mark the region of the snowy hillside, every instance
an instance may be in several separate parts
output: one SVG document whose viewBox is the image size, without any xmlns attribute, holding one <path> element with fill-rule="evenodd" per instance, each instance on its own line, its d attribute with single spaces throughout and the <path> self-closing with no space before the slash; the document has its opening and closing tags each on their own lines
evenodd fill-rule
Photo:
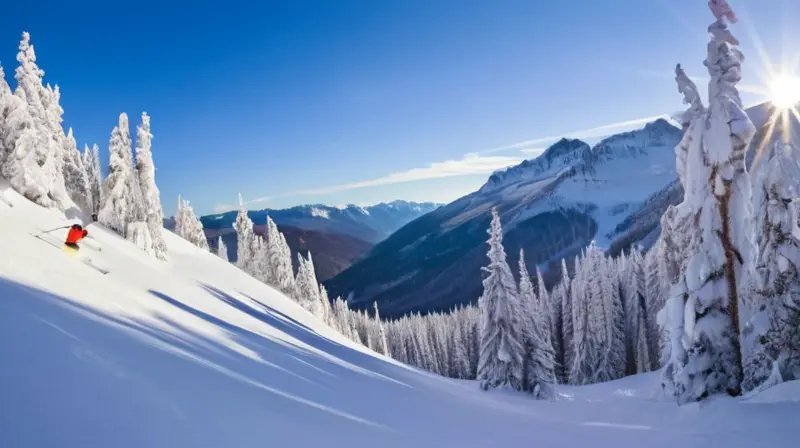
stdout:
<svg viewBox="0 0 800 448">
<path fill-rule="evenodd" d="M 792 423 L 800 413 L 798 384 L 785 384 L 758 397 L 738 400 L 719 398 L 699 406 L 678 407 L 672 402 L 653 399 L 654 375 L 642 375 L 615 382 L 579 388 L 563 387 L 560 402 L 539 402 L 522 395 L 480 392 L 474 383 L 446 379 L 413 369 L 367 351 L 326 327 L 292 301 L 212 255 L 167 232 L 170 262 L 158 262 L 115 234 L 90 224 L 91 241 L 85 243 L 80 253 L 111 272 L 104 276 L 30 233 L 63 225 L 67 221 L 58 211 L 41 209 L 10 191 L 3 192 L 15 207 L 0 202 L 0 391 L 0 447 L 261 447 L 265 446 L 326 447 L 459 447 L 599 446 L 706 447 L 791 446 Z M 54 231 L 48 241 L 58 244 L 64 235 Z"/>
</svg>

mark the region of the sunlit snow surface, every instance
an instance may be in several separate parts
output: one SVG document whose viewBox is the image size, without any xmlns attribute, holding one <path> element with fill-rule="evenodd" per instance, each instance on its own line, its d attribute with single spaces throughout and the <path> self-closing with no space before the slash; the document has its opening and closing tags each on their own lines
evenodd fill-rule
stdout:
<svg viewBox="0 0 800 448">
<path fill-rule="evenodd" d="M 112 272 L 105 277 L 29 234 L 66 224 L 62 214 L 38 208 L 7 191 L 13 209 L 0 202 L 0 447 L 445 447 L 626 447 L 795 446 L 795 425 L 800 415 L 800 386 L 788 383 L 749 399 L 714 398 L 702 404 L 681 407 L 656 395 L 657 374 L 641 375 L 606 384 L 561 388 L 559 402 L 537 402 L 526 396 L 504 391 L 484 393 L 472 382 L 445 379 L 395 363 L 342 338 L 279 293 L 167 232 L 171 261 L 164 264 L 149 258 L 122 239 L 91 224 L 88 230 L 103 252 L 84 247 L 81 253 Z M 64 234 L 53 232 L 55 242 Z"/>
</svg>

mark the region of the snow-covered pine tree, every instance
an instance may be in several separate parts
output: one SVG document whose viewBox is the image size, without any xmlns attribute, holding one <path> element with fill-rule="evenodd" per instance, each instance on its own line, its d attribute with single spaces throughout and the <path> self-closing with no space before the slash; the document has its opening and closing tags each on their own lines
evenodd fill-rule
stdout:
<svg viewBox="0 0 800 448">
<path fill-rule="evenodd" d="M 293 274 L 293 268 L 291 251 L 284 235 L 279 232 L 280 240 L 279 247 L 280 251 L 279 258 L 280 262 L 277 273 L 278 279 L 278 288 L 288 296 L 293 298 L 296 294 L 295 278 Z"/>
<path fill-rule="evenodd" d="M 622 282 L 623 300 L 625 316 L 626 349 L 627 355 L 626 374 L 642 373 L 651 370 L 652 366 L 648 336 L 646 300 L 646 279 L 644 267 L 644 258 L 637 247 L 633 247 L 626 261 Z"/>
<path fill-rule="evenodd" d="M 196 246 L 205 250 L 209 250 L 209 246 L 204 232 L 202 223 L 196 215 L 188 201 L 184 200 L 179 195 L 178 202 L 178 208 L 175 217 L 175 233 L 179 236 Z"/>
<path fill-rule="evenodd" d="M 9 114 L 12 106 L 11 102 L 15 100 L 15 99 L 9 85 L 6 80 L 4 71 L 2 65 L 0 65 L 0 168 L 1 170 L 10 151 L 6 144 L 6 135 L 10 133 L 11 129 L 7 128 L 8 125 L 7 120 Z"/>
<path fill-rule="evenodd" d="M 43 72 L 35 65 L 35 55 L 28 41 L 29 35 L 24 32 L 18 60 L 22 59 L 21 64 L 17 69 L 15 75 L 18 86 L 13 96 L 4 76 L 0 77 L 0 95 L 4 98 L 2 108 L 5 124 L 0 130 L 4 155 L 0 157 L 0 174 L 8 179 L 13 189 L 28 199 L 44 207 L 55 207 L 59 205 L 51 190 L 52 182 L 47 169 L 52 167 L 52 158 L 48 152 L 49 144 L 38 130 L 37 122 L 43 122 L 45 115 L 39 96 Z M 35 93 L 29 106 L 28 91 Z M 37 113 L 38 119 L 34 117 L 33 112 Z"/>
<path fill-rule="evenodd" d="M 271 217 L 267 216 L 267 222 L 265 228 L 267 246 L 266 251 L 266 276 L 265 283 L 278 287 L 280 282 L 279 273 L 281 266 L 281 253 L 279 232 L 276 225 Z"/>
<path fill-rule="evenodd" d="M 239 210 L 234 225 L 237 235 L 237 259 L 236 264 L 243 272 L 252 273 L 253 269 L 255 253 L 254 254 L 255 235 L 253 229 L 253 222 L 249 217 L 241 194 L 239 194 Z"/>
<path fill-rule="evenodd" d="M 90 194 L 92 201 L 91 208 L 87 211 L 92 214 L 98 214 L 102 203 L 102 199 L 101 195 L 103 179 L 99 155 L 99 150 L 96 144 L 90 149 L 87 144 L 84 149 L 82 156 L 82 163 L 86 173 Z"/>
<path fill-rule="evenodd" d="M 661 272 L 659 268 L 659 257 L 663 258 L 663 246 L 659 240 L 644 256 L 644 265 L 643 269 L 645 277 L 644 295 L 646 306 L 646 314 L 645 319 L 648 344 L 648 348 L 651 364 L 649 370 L 653 370 L 658 369 L 661 365 L 662 356 L 663 340 L 657 324 L 657 314 L 663 308 L 667 292 L 662 286 L 661 280 L 662 280 Z"/>
<path fill-rule="evenodd" d="M 255 278 L 264 283 L 266 283 L 267 263 L 267 247 L 266 243 L 261 235 L 256 234 L 254 237 L 254 242 L 252 250 L 253 256 L 253 262 L 250 274 Z"/>
<path fill-rule="evenodd" d="M 60 89 L 57 84 L 53 89 L 48 83 L 45 88 L 41 90 L 41 95 L 42 103 L 45 109 L 47 119 L 46 124 L 47 129 L 43 129 L 44 133 L 48 135 L 50 148 L 50 154 L 53 161 L 52 166 L 54 183 L 54 187 L 60 190 L 58 194 L 64 198 L 63 205 L 70 206 L 68 199 L 70 196 L 66 189 L 64 166 L 67 156 L 64 152 L 67 144 L 65 142 L 66 136 L 62 125 L 63 121 L 63 109 L 60 105 Z"/>
<path fill-rule="evenodd" d="M 6 167 L 4 175 L 9 179 L 13 188 L 31 200 L 45 207 L 53 207 L 65 209 L 69 204 L 62 171 L 63 157 L 62 145 L 63 129 L 60 128 L 61 110 L 58 104 L 58 93 L 44 87 L 43 82 L 44 71 L 37 65 L 35 52 L 28 33 L 24 31 L 19 47 L 17 58 L 19 65 L 14 73 L 17 84 L 16 95 L 27 110 L 27 115 L 30 119 L 18 116 L 14 118 L 17 123 L 25 126 L 17 136 L 23 140 L 14 146 L 13 157 L 6 160 L 13 162 Z M 28 125 L 34 132 L 28 132 Z"/>
<path fill-rule="evenodd" d="M 374 318 L 376 325 L 378 329 L 378 340 L 377 342 L 378 352 L 384 355 L 389 356 L 391 355 L 388 344 L 385 329 L 380 317 L 377 301 L 373 303 L 374 307 Z"/>
<path fill-rule="evenodd" d="M 6 124 L 3 137 L 6 155 L 0 174 L 7 178 L 14 189 L 23 196 L 32 201 L 45 207 L 55 207 L 55 202 L 50 194 L 47 176 L 39 163 L 40 158 L 38 152 L 39 139 L 34 121 L 29 112 L 25 98 L 25 92 L 18 88 L 14 95 L 9 96 L 6 105 Z"/>
<path fill-rule="evenodd" d="M 550 331 L 548 323 L 550 312 L 547 300 L 536 296 L 524 259 L 524 251 L 520 250 L 519 268 L 520 272 L 519 294 L 521 322 L 520 326 L 524 348 L 523 361 L 523 389 L 531 393 L 538 399 L 552 399 L 555 395 L 554 386 L 556 382 L 555 373 L 555 356 L 550 339 Z M 540 283 L 540 291 L 546 293 L 542 283 Z M 541 282 L 540 272 L 538 277 Z"/>
<path fill-rule="evenodd" d="M 540 268 L 537 266 L 536 270 L 537 278 L 537 283 L 536 288 L 541 312 L 547 315 L 544 322 L 547 327 L 548 337 L 554 356 L 554 361 L 556 364 L 556 372 L 558 369 L 558 359 L 564 357 L 558 353 L 563 353 L 563 330 L 562 303 L 561 299 L 555 300 L 547 290 Z"/>
<path fill-rule="evenodd" d="M 471 379 L 470 371 L 468 339 L 463 330 L 465 326 L 463 322 L 465 318 L 465 314 L 459 310 L 453 313 L 453 325 L 452 332 L 454 352 L 453 353 L 453 361 L 457 378 L 462 379 Z"/>
<path fill-rule="evenodd" d="M 757 247 L 756 262 L 748 308 L 751 318 L 743 328 L 742 347 L 744 358 L 744 379 L 742 384 L 744 391 L 753 391 L 768 387 L 785 380 L 795 379 L 800 373 L 800 346 L 792 346 L 792 333 L 799 331 L 791 326 L 792 309 L 800 305 L 800 230 L 798 226 L 797 200 L 800 183 L 800 169 L 796 161 L 799 154 L 790 144 L 777 141 L 766 163 L 762 163 L 754 180 L 755 232 Z"/>
<path fill-rule="evenodd" d="M 299 267 L 296 281 L 297 289 L 297 298 L 300 305 L 312 314 L 319 318 L 323 318 L 323 310 L 320 296 L 319 285 L 317 281 L 311 253 L 309 251 L 306 259 L 298 252 Z"/>
<path fill-rule="evenodd" d="M 137 177 L 134 172 L 132 145 L 127 114 L 121 113 L 119 119 L 119 124 L 112 130 L 109 146 L 110 157 L 109 162 L 108 175 L 103 185 L 103 201 L 98 216 L 100 222 L 121 235 L 127 238 L 127 228 L 130 223 L 143 221 L 143 211 L 141 205 L 141 192 Z"/>
<path fill-rule="evenodd" d="M 320 296 L 320 301 L 322 309 L 323 320 L 327 325 L 333 326 L 334 324 L 333 308 L 326 288 L 320 282 L 319 286 Z"/>
<path fill-rule="evenodd" d="M 735 84 L 740 80 L 742 55 L 736 47 L 739 42 L 731 35 L 726 22 L 736 16 L 720 13 L 719 5 L 728 4 L 723 0 L 709 3 L 717 19 L 709 28 L 711 38 L 705 63 L 711 77 L 709 84 L 709 107 L 702 136 L 703 163 L 696 165 L 689 162 L 688 167 L 709 183 L 705 195 L 697 197 L 696 207 L 700 210 L 699 221 L 702 234 L 698 251 L 690 257 L 685 274 L 686 296 L 684 323 L 684 331 L 687 344 L 686 363 L 675 378 L 676 393 L 679 404 L 699 400 L 716 393 L 726 392 L 735 396 L 741 392 L 742 362 L 739 340 L 740 332 L 740 302 L 753 248 L 747 228 L 751 221 L 750 196 L 750 181 L 745 165 L 745 153 L 755 132 L 754 125 L 744 111 Z"/>
<path fill-rule="evenodd" d="M 609 369 L 611 379 L 617 379 L 625 376 L 625 362 L 626 358 L 625 347 L 625 321 L 624 310 L 620 293 L 621 287 L 619 274 L 617 264 L 612 258 L 605 258 L 605 274 L 603 277 L 607 283 L 604 286 L 604 291 L 610 291 L 604 297 L 606 301 L 605 307 L 611 322 L 609 326 L 612 330 L 610 342 L 611 342 L 608 361 Z"/>
<path fill-rule="evenodd" d="M 347 338 L 352 340 L 351 327 L 349 320 L 349 311 L 346 303 L 341 297 L 337 297 L 333 303 L 333 310 L 337 323 L 336 327 L 338 328 L 339 332 L 343 334 Z"/>
<path fill-rule="evenodd" d="M 624 376 L 625 358 L 624 319 L 616 270 L 616 263 L 606 258 L 593 240 L 586 251 L 585 265 L 592 276 L 586 275 L 588 279 L 584 295 L 588 314 L 584 348 L 585 352 L 583 359 L 589 362 L 585 371 L 587 377 L 585 382 L 592 383 L 609 381 Z"/>
<path fill-rule="evenodd" d="M 218 237 L 217 246 L 217 255 L 222 259 L 227 262 L 229 261 L 228 252 L 227 246 L 226 246 L 221 237 L 221 236 Z"/>
<path fill-rule="evenodd" d="M 569 366 L 569 384 L 576 385 L 590 384 L 592 370 L 594 365 L 592 349 L 589 338 L 589 305 L 588 288 L 587 265 L 588 261 L 585 256 L 576 256 L 574 263 L 574 275 L 570 287 L 573 330 L 573 334 L 570 352 L 571 360 Z"/>
<path fill-rule="evenodd" d="M 571 287 L 571 280 L 565 259 L 561 260 L 561 278 L 559 283 L 556 287 L 557 295 L 561 299 L 562 323 L 561 329 L 562 345 L 562 351 L 559 355 L 557 351 L 557 371 L 560 376 L 561 382 L 566 384 L 568 380 L 569 369 L 572 364 L 572 348 L 574 328 L 573 321 L 573 316 L 570 285 Z"/>
<path fill-rule="evenodd" d="M 155 167 L 151 149 L 152 135 L 150 129 L 150 118 L 146 113 L 142 113 L 141 123 L 137 128 L 136 151 L 136 165 L 139 183 L 141 190 L 142 200 L 144 211 L 144 218 L 152 238 L 152 250 L 157 259 L 164 261 L 168 260 L 168 249 L 163 236 L 163 210 L 160 200 L 160 194 L 155 179 Z"/>
<path fill-rule="evenodd" d="M 516 284 L 507 262 L 502 242 L 502 228 L 497 210 L 493 209 L 488 241 L 489 247 L 488 256 L 491 262 L 483 269 L 489 274 L 483 281 L 484 291 L 478 302 L 481 312 L 481 342 L 478 375 L 482 389 L 508 386 L 520 391 L 523 385 L 522 370 L 524 348 L 520 331 L 518 294 Z"/>
<path fill-rule="evenodd" d="M 696 252 L 700 241 L 699 210 L 697 205 L 707 196 L 708 183 L 702 169 L 704 165 L 702 145 L 702 136 L 705 125 L 706 112 L 697 88 L 678 63 L 675 70 L 678 90 L 683 96 L 683 103 L 690 105 L 682 117 L 684 135 L 675 149 L 677 174 L 684 189 L 684 197 L 681 203 L 666 210 L 661 220 L 661 234 L 656 246 L 649 251 L 658 261 L 659 276 L 664 280 L 659 291 L 663 299 L 657 301 L 664 304 L 657 313 L 656 322 L 659 329 L 661 376 L 661 386 L 666 395 L 675 395 L 675 380 L 686 362 L 686 349 L 683 342 L 685 304 L 687 299 L 686 272 L 689 257 Z"/>
<path fill-rule="evenodd" d="M 77 143 L 74 137 L 72 128 L 71 127 L 63 141 L 64 146 L 62 152 L 64 158 L 62 166 L 66 190 L 73 202 L 82 210 L 87 213 L 91 214 L 93 201 L 87 170 L 83 165 L 83 161 L 80 153 L 77 147 Z"/>
<path fill-rule="evenodd" d="M 649 310 L 649 306 L 658 306 L 647 301 L 647 279 L 645 271 L 645 262 L 644 257 L 637 247 L 632 258 L 631 263 L 635 266 L 633 274 L 635 283 L 639 283 L 637 289 L 639 293 L 639 309 L 638 324 L 634 325 L 636 332 L 634 350 L 636 362 L 637 373 L 641 373 L 650 371 L 656 368 L 657 361 L 658 357 L 656 352 L 650 349 L 653 345 L 657 345 L 657 341 L 651 341 L 652 334 L 649 329 L 648 319 L 648 315 L 656 315 Z"/>
<path fill-rule="evenodd" d="M 535 342 L 539 339 L 537 332 L 543 329 L 537 326 L 544 318 L 535 314 L 537 310 L 537 299 L 524 258 L 524 250 L 520 248 L 519 265 L 519 291 L 518 295 L 519 299 L 519 327 L 522 338 L 522 342 L 524 350 L 523 355 L 523 367 L 522 376 L 523 380 L 522 389 L 528 391 L 532 390 L 532 384 L 536 381 L 532 376 L 532 366 L 535 346 Z"/>
<path fill-rule="evenodd" d="M 8 99 L 12 95 L 10 87 L 6 81 L 4 71 L 2 65 L 0 65 L 0 167 L 2 167 L 6 157 L 7 151 L 5 147 L 5 142 L 3 137 L 5 132 L 5 124 L 8 105 Z"/>
</svg>

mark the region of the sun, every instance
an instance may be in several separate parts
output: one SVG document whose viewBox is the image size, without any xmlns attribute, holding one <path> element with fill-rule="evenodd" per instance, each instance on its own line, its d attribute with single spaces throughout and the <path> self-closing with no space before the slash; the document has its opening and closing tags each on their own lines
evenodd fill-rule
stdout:
<svg viewBox="0 0 800 448">
<path fill-rule="evenodd" d="M 794 75 L 781 73 L 774 76 L 770 83 L 769 89 L 771 102 L 779 109 L 789 109 L 797 106 L 800 101 L 800 77 Z"/>
</svg>

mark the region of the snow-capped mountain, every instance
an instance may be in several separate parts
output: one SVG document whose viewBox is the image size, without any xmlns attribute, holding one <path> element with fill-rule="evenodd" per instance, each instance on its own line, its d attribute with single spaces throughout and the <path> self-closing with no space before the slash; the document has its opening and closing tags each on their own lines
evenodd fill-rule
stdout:
<svg viewBox="0 0 800 448">
<path fill-rule="evenodd" d="M 327 287 L 336 294 L 353 294 L 354 303 L 366 306 L 377 300 L 384 315 L 399 315 L 411 311 L 439 310 L 476 300 L 481 292 L 480 267 L 486 263 L 486 233 L 492 208 L 497 207 L 503 221 L 504 239 L 510 263 L 516 263 L 520 248 L 524 249 L 528 265 L 546 267 L 548 263 L 572 256 L 594 239 L 603 247 L 611 243 L 618 225 L 650 197 L 675 179 L 674 150 L 683 132 L 667 120 L 659 119 L 638 130 L 608 137 L 592 147 L 582 141 L 562 139 L 537 158 L 493 174 L 479 190 L 413 221 L 373 248 L 369 255 L 326 283 Z"/>
<path fill-rule="evenodd" d="M 373 244 L 382 240 L 407 223 L 437 208 L 440 204 L 402 201 L 395 201 L 364 207 L 355 205 L 331 206 L 318 204 L 298 206 L 286 209 L 275 210 L 267 209 L 247 212 L 255 225 L 265 225 L 268 214 L 279 226 L 285 225 L 302 229 L 349 235 Z M 211 215 L 200 217 L 205 229 L 214 230 L 231 228 L 238 212 L 232 211 L 221 214 Z"/>
<path fill-rule="evenodd" d="M 536 158 L 493 174 L 479 190 L 410 223 L 373 249 L 369 255 L 326 283 L 329 290 L 336 294 L 353 294 L 354 305 L 366 306 L 377 300 L 383 314 L 396 316 L 412 311 L 440 310 L 477 300 L 482 290 L 480 269 L 486 262 L 486 235 L 492 207 L 497 207 L 502 219 L 509 262 L 516 263 L 522 248 L 529 267 L 537 265 L 545 272 L 545 280 L 559 276 L 558 270 L 547 271 L 550 265 L 572 257 L 592 240 L 613 255 L 635 243 L 648 247 L 658 238 L 660 217 L 669 205 L 680 203 L 684 193 L 677 179 L 674 149 L 683 135 L 677 123 L 659 119 L 638 130 L 610 136 L 592 147 L 579 140 L 561 139 Z M 778 132 L 769 133 L 777 112 L 768 102 L 746 110 L 758 131 L 748 155 L 751 161 L 760 148 L 781 136 Z M 800 134 L 800 123 L 792 118 L 792 131 L 796 142 Z"/>
</svg>

